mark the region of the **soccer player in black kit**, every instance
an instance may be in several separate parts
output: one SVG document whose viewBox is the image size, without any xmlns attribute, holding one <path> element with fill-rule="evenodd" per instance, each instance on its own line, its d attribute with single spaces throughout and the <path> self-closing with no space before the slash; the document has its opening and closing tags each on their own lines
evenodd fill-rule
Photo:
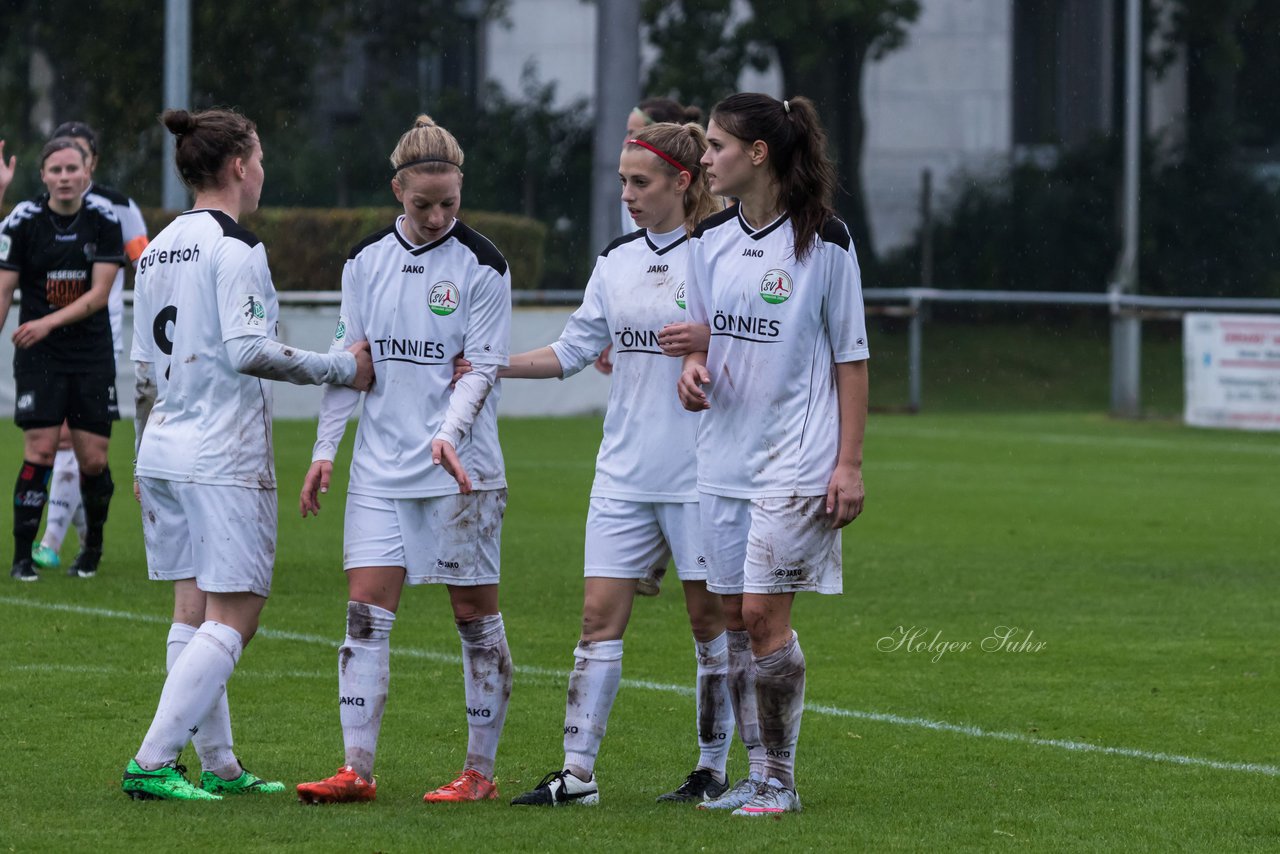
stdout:
<svg viewBox="0 0 1280 854">
<path fill-rule="evenodd" d="M 120 223 L 110 206 L 83 195 L 89 181 L 84 152 L 69 138 L 52 139 L 41 152 L 41 176 L 48 194 L 16 206 L 0 227 L 0 317 L 6 317 L 17 287 L 21 290 L 19 325 L 14 333 L 15 421 L 24 432 L 24 458 L 14 490 L 14 559 L 10 576 L 27 582 L 39 578 L 30 556 L 45 504 L 60 425 L 67 420 L 81 471 L 81 489 L 88 530 L 79 573 L 82 577 L 96 573 L 113 485 L 107 462 L 108 441 L 117 410 L 113 345 L 106 306 L 113 279 L 125 260 Z"/>
</svg>

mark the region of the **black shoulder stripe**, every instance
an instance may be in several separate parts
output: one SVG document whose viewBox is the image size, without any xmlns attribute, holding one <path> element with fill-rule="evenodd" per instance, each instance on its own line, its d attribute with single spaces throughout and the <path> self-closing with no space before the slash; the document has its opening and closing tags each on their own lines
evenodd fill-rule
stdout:
<svg viewBox="0 0 1280 854">
<path fill-rule="evenodd" d="M 353 246 L 348 255 L 346 260 L 352 260 L 364 249 L 380 241 L 395 230 L 395 226 L 393 225 L 373 233 L 367 236 Z"/>
<path fill-rule="evenodd" d="M 607 257 L 611 251 L 628 243 L 645 237 L 645 229 L 639 229 L 631 233 L 619 237 L 613 241 L 600 253 L 601 257 Z"/>
<path fill-rule="evenodd" d="M 90 186 L 89 193 L 101 196 L 113 205 L 129 206 L 130 201 L 129 197 L 114 188 L 102 185 L 95 182 Z"/>
<path fill-rule="evenodd" d="M 699 238 L 707 230 L 724 224 L 724 223 L 736 220 L 738 205 L 736 204 L 703 220 L 699 223 L 692 234 L 692 238 Z"/>
<path fill-rule="evenodd" d="M 216 210 L 207 209 L 206 212 L 210 214 L 221 227 L 223 232 L 224 236 L 239 240 L 251 248 L 257 246 L 261 242 L 255 234 L 242 226 L 224 212 Z"/>
<path fill-rule="evenodd" d="M 851 236 L 847 226 L 839 217 L 831 217 L 823 225 L 820 235 L 823 241 L 837 245 L 847 252 L 851 244 Z"/>
<path fill-rule="evenodd" d="M 479 263 L 492 268 L 501 275 L 506 275 L 508 268 L 506 260 L 492 242 L 482 235 L 459 220 L 450 234 L 473 253 Z"/>
</svg>

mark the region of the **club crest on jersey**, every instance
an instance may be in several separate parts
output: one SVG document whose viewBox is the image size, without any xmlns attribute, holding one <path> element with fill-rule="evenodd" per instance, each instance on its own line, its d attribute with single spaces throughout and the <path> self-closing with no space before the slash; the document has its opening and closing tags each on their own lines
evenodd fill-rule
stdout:
<svg viewBox="0 0 1280 854">
<path fill-rule="evenodd" d="M 0 234 L 0 261 L 8 260 L 11 249 L 12 241 L 8 234 Z"/>
<path fill-rule="evenodd" d="M 787 272 L 774 268 L 766 273 L 760 284 L 760 295 L 765 302 L 771 304 L 778 304 L 784 302 L 790 297 L 793 287 L 793 281 Z"/>
<path fill-rule="evenodd" d="M 456 311 L 460 303 L 460 292 L 457 286 L 451 282 L 445 281 L 434 284 L 429 295 L 429 308 L 432 313 L 439 316 L 447 316 Z"/>
<path fill-rule="evenodd" d="M 682 281 L 677 287 L 675 295 L 675 301 L 679 308 L 686 309 L 686 305 L 685 282 Z"/>
<path fill-rule="evenodd" d="M 261 299 L 255 294 L 244 294 L 245 300 L 242 306 L 245 324 L 249 326 L 261 326 L 265 316 L 265 306 Z"/>
</svg>

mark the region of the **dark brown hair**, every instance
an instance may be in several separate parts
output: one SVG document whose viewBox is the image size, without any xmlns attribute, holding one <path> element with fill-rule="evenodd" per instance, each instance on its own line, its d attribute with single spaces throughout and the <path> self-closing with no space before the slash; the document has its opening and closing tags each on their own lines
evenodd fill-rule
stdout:
<svg viewBox="0 0 1280 854">
<path fill-rule="evenodd" d="M 813 104 L 809 99 L 799 96 L 782 102 L 765 94 L 739 93 L 720 101 L 712 110 L 711 118 L 721 129 L 749 145 L 758 140 L 767 143 L 769 166 L 779 186 L 778 204 L 790 215 L 795 233 L 794 254 L 797 261 L 803 262 L 816 243 L 817 238 L 827 220 L 834 216 L 833 202 L 836 185 L 836 173 L 827 151 L 827 137 Z"/>
<path fill-rule="evenodd" d="M 647 143 L 672 158 L 689 172 L 691 180 L 683 199 L 685 216 L 684 223 L 686 231 L 690 234 L 701 220 L 721 210 L 723 206 L 716 197 L 711 194 L 707 180 L 699 162 L 708 145 L 705 132 L 701 126 L 694 121 L 686 124 L 660 123 L 647 126 L 636 133 L 633 139 Z M 655 155 L 653 156 L 658 165 L 672 175 L 678 175 L 678 170 L 668 162 Z"/>
<path fill-rule="evenodd" d="M 673 123 L 682 124 L 690 122 L 700 122 L 702 115 L 702 110 L 695 106 L 685 106 L 670 98 L 662 97 L 651 97 L 641 101 L 636 108 L 642 112 L 651 123 Z"/>
<path fill-rule="evenodd" d="M 80 156 L 83 165 L 87 158 L 84 149 L 75 141 L 72 138 L 63 136 L 52 139 L 45 144 L 42 149 L 40 161 L 42 170 L 46 159 L 57 151 L 69 149 L 74 149 Z"/>
<path fill-rule="evenodd" d="M 252 153 L 256 139 L 256 126 L 253 121 L 231 109 L 215 108 L 194 113 L 183 110 L 168 109 L 163 112 L 160 119 L 167 129 L 177 137 L 175 163 L 179 174 L 185 184 L 196 191 L 220 187 L 218 174 L 230 158 L 247 157 Z"/>
</svg>

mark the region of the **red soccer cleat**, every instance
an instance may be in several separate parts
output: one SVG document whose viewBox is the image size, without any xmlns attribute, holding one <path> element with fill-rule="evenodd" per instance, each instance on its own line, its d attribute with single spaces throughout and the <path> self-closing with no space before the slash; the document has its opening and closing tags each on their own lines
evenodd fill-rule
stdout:
<svg viewBox="0 0 1280 854">
<path fill-rule="evenodd" d="M 495 799 L 499 796 L 496 784 L 474 770 L 468 769 L 454 781 L 424 795 L 423 800 L 428 803 L 448 803 L 478 801 Z"/>
<path fill-rule="evenodd" d="M 324 780 L 298 784 L 296 788 L 300 801 L 309 804 L 345 803 L 371 801 L 376 798 L 376 782 L 370 782 L 363 779 L 349 766 L 343 766 L 332 776 Z"/>
</svg>

